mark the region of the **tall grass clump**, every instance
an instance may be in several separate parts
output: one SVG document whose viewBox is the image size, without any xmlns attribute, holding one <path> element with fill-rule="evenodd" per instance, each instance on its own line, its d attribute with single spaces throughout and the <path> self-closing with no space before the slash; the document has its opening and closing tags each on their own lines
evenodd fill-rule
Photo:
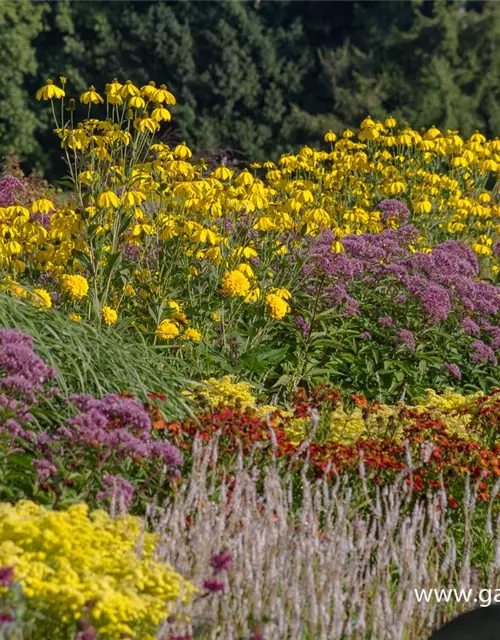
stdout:
<svg viewBox="0 0 500 640">
<path fill-rule="evenodd" d="M 166 356 L 166 347 L 149 345 L 139 332 L 115 329 L 111 331 L 106 327 L 96 327 L 83 322 L 68 322 L 68 318 L 53 308 L 41 313 L 23 300 L 0 294 L 0 328 L 15 328 L 32 335 L 37 353 L 49 364 L 56 369 L 58 387 L 64 395 L 86 393 L 102 396 L 108 393 L 130 392 L 144 401 L 149 393 L 155 392 L 167 395 L 167 409 L 174 415 L 184 414 L 190 410 L 181 394 L 181 390 L 189 386 L 189 381 L 173 360 Z"/>
<path fill-rule="evenodd" d="M 240 458 L 227 480 L 219 488 L 213 484 L 211 469 L 217 466 L 217 446 L 197 447 L 192 474 L 174 498 L 151 517 L 163 539 L 157 555 L 194 583 L 201 584 L 209 569 L 211 557 L 222 549 L 232 557 L 231 568 L 221 578 L 220 594 L 196 600 L 189 632 L 200 638 L 236 640 L 243 638 L 286 638 L 292 640 L 343 640 L 347 639 L 414 640 L 428 638 L 433 629 L 465 609 L 462 603 L 417 602 L 413 589 L 451 588 L 462 589 L 500 588 L 500 519 L 494 520 L 492 502 L 486 514 L 477 501 L 477 488 L 470 482 L 461 502 L 461 526 L 453 523 L 446 508 L 446 497 L 438 492 L 416 502 L 402 477 L 393 485 L 373 491 L 364 486 L 360 498 L 345 479 L 309 481 L 304 471 L 299 492 L 295 476 L 274 465 L 264 470 Z"/>
</svg>

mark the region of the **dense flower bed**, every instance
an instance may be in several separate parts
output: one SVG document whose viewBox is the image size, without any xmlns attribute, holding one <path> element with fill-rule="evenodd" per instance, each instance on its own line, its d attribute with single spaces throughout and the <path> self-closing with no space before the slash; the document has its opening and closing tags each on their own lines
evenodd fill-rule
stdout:
<svg viewBox="0 0 500 640">
<path fill-rule="evenodd" d="M 153 639 L 156 629 L 180 601 L 188 603 L 198 591 L 167 565 L 152 559 L 158 537 L 143 531 L 141 519 L 128 516 L 112 520 L 106 512 L 89 513 L 86 504 L 75 505 L 62 512 L 52 512 L 30 502 L 20 502 L 13 506 L 0 503 L 0 567 L 10 567 L 12 571 L 4 570 L 2 582 L 0 577 L 0 595 L 5 598 L 7 590 L 15 580 L 21 581 L 23 594 L 30 600 L 31 615 L 35 615 L 34 628 L 39 637 L 72 638 L 79 630 L 89 635 L 85 637 L 117 640 L 127 636 Z M 59 629 L 54 633 L 54 620 L 59 621 Z M 135 551 L 140 545 L 140 555 Z M 8 606 L 8 599 L 3 606 Z"/>
<path fill-rule="evenodd" d="M 328 380 L 349 394 L 362 390 L 373 400 L 380 391 L 384 400 L 421 394 L 426 387 L 441 388 L 459 383 L 485 391 L 500 383 L 497 372 L 499 294 L 497 173 L 500 166 L 500 143 L 476 133 L 466 141 L 455 131 L 442 132 L 434 127 L 420 133 L 389 118 L 385 123 L 365 118 L 358 134 L 346 130 L 339 138 L 331 131 L 324 136 L 330 151 L 307 149 L 237 172 L 223 164 L 210 172 L 184 143 L 171 147 L 154 139 L 163 122 L 169 122 L 176 100 L 164 85 L 110 82 L 102 95 L 93 88 L 79 97 L 88 117 L 78 122 L 78 108 L 62 78 L 62 88 L 50 81 L 36 96 L 52 103 L 57 133 L 67 160 L 74 192 L 63 201 L 42 195 L 29 204 L 16 202 L 17 178 L 3 177 L 5 201 L 0 209 L 0 268 L 4 289 L 32 301 L 41 311 L 57 305 L 72 319 L 136 325 L 151 342 L 168 344 L 176 355 L 188 360 L 200 358 L 207 373 L 240 368 L 284 396 L 295 386 Z"/>
<path fill-rule="evenodd" d="M 332 558 L 328 534 L 356 512 L 356 526 L 343 533 L 346 541 L 369 511 L 380 529 L 381 505 L 399 512 L 387 519 L 386 539 L 394 540 L 396 522 L 403 528 L 429 519 L 429 555 L 440 559 L 432 578 L 438 585 L 456 571 L 460 543 L 471 575 L 474 562 L 490 577 L 499 573 L 490 552 L 500 479 L 500 222 L 500 142 L 477 133 L 464 140 L 457 131 L 414 130 L 390 117 L 382 123 L 366 117 L 358 131 L 326 132 L 323 151 L 308 148 L 236 171 L 223 163 L 211 169 L 184 143 L 170 146 L 156 138 L 177 102 L 165 85 L 109 82 L 102 93 L 91 87 L 76 100 L 70 96 L 66 77 L 57 84 L 48 80 L 35 97 L 50 103 L 57 138 L 68 163 L 68 190 L 63 193 L 15 169 L 0 176 L 0 292 L 31 315 L 27 327 L 62 318 L 63 333 L 89 327 L 93 336 L 124 337 L 119 344 L 142 343 L 148 368 L 172 366 L 188 380 L 174 412 L 165 389 L 147 386 L 141 398 L 123 383 L 107 394 L 64 385 L 51 357 L 39 357 L 33 337 L 6 322 L 0 331 L 0 631 L 84 640 L 123 638 L 185 640 L 221 633 L 261 640 L 260 620 L 271 621 L 284 637 L 309 637 L 327 624 L 298 592 L 318 580 L 317 599 L 342 638 L 381 631 L 373 602 L 387 602 L 415 554 L 402 547 L 391 561 L 376 550 L 386 576 L 378 593 L 372 583 L 371 550 L 360 564 L 370 597 L 346 615 L 345 594 L 329 592 L 304 543 L 312 525 L 316 558 Z M 286 532 L 287 555 L 296 543 L 305 571 L 296 571 L 280 556 L 296 592 L 293 611 L 279 599 L 290 585 L 258 598 L 281 571 L 275 568 L 249 586 L 240 577 Z M 434 614 L 415 625 L 403 616 L 391 617 L 395 637 L 414 637 L 435 623 Z M 208 626 L 185 617 L 180 603 L 211 617 Z M 489 539 L 479 548 L 474 547 L 472 528 Z M 204 535 L 212 541 L 195 558 Z M 254 528 L 261 517 L 268 539 Z M 252 562 L 243 554 L 252 538 Z M 266 599 L 280 610 L 264 612 Z M 241 568 L 234 578 L 226 575 L 233 565 Z M 347 585 L 352 576 L 329 582 Z M 346 495 L 328 498 L 342 486 Z M 452 550 L 441 546 L 445 532 Z M 312 486 L 321 488 L 311 504 Z"/>
</svg>

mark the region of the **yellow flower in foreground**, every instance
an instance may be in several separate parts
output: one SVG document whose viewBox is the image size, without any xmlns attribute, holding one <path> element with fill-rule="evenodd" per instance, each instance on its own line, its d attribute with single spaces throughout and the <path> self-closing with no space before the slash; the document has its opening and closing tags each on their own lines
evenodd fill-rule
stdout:
<svg viewBox="0 0 500 640">
<path fill-rule="evenodd" d="M 52 301 L 49 293 L 45 289 L 39 288 L 33 289 L 33 303 L 38 310 L 44 311 L 52 307 Z"/>
<path fill-rule="evenodd" d="M 62 290 L 70 295 L 74 299 L 82 299 L 87 295 L 89 286 L 86 278 L 80 275 L 74 275 L 64 274 L 61 279 L 61 286 Z"/>
<path fill-rule="evenodd" d="M 245 297 L 244 302 L 248 304 L 249 303 L 258 301 L 260 297 L 261 293 L 261 291 L 259 287 L 254 287 Z"/>
<path fill-rule="evenodd" d="M 174 300 L 168 300 L 167 302 L 170 309 L 175 312 L 178 313 L 182 311 L 182 305 L 176 301 Z"/>
<path fill-rule="evenodd" d="M 184 333 L 182 337 L 187 340 L 195 342 L 199 342 L 201 339 L 201 333 L 196 329 L 192 328 L 188 328 Z"/>
<path fill-rule="evenodd" d="M 167 86 L 164 84 L 162 84 L 159 89 L 155 91 L 152 95 L 153 99 L 160 104 L 164 102 L 169 105 L 176 105 L 176 100 L 173 94 L 169 92 Z"/>
<path fill-rule="evenodd" d="M 169 111 L 165 108 L 161 107 L 160 107 L 153 109 L 153 110 L 151 114 L 152 119 L 158 122 L 162 121 L 166 121 L 167 122 L 171 120 L 171 115 Z"/>
<path fill-rule="evenodd" d="M 37 91 L 36 96 L 36 100 L 46 100 L 59 99 L 65 96 L 65 91 L 55 85 L 51 79 L 47 79 L 44 86 Z"/>
<path fill-rule="evenodd" d="M 86 504 L 73 505 L 64 511 L 52 511 L 28 501 L 21 501 L 14 505 L 0 502 L 0 566 L 13 566 L 15 580 L 21 580 L 28 608 L 34 605 L 42 615 L 33 618 L 33 637 L 44 638 L 53 637 L 48 628 L 57 620 L 65 637 L 73 636 L 66 624 L 72 629 L 86 603 L 94 603 L 89 609 L 90 622 L 96 628 L 99 638 L 113 640 L 125 637 L 136 638 L 154 638 L 160 623 L 167 617 L 178 612 L 177 603 L 188 604 L 198 590 L 167 564 L 153 559 L 159 536 L 143 531 L 142 519 L 129 515 L 112 518 L 104 511 L 90 512 Z M 140 544 L 141 554 L 135 551 Z"/>
<path fill-rule="evenodd" d="M 15 283 L 8 285 L 7 289 L 17 297 L 22 298 L 27 298 L 28 296 L 28 292 L 21 286 Z"/>
<path fill-rule="evenodd" d="M 113 192 L 108 190 L 99 195 L 98 202 L 98 206 L 104 208 L 117 208 L 119 205 L 119 199 L 117 195 Z"/>
<path fill-rule="evenodd" d="M 291 293 L 287 289 L 279 288 L 275 288 L 271 290 L 271 293 L 275 294 L 279 297 L 285 300 L 287 300 L 291 298 Z"/>
<path fill-rule="evenodd" d="M 43 198 L 38 200 L 34 201 L 31 207 L 33 213 L 39 213 L 46 214 L 55 209 L 54 203 L 47 199 Z"/>
<path fill-rule="evenodd" d="M 219 322 L 221 321 L 221 317 L 215 312 L 211 312 L 210 315 L 211 319 L 215 322 Z"/>
<path fill-rule="evenodd" d="M 130 98 L 129 102 L 129 106 L 133 108 L 139 109 L 143 109 L 145 106 L 145 101 L 142 97 L 138 96 L 134 96 Z"/>
<path fill-rule="evenodd" d="M 158 326 L 155 333 L 159 339 L 164 340 L 170 340 L 175 338 L 179 333 L 179 329 L 177 325 L 173 322 L 169 320 L 163 320 Z"/>
<path fill-rule="evenodd" d="M 96 91 L 94 86 L 90 86 L 87 91 L 80 95 L 80 102 L 84 104 L 96 104 L 104 102 L 102 97 Z"/>
<path fill-rule="evenodd" d="M 233 297 L 244 296 L 249 292 L 251 286 L 249 281 L 245 274 L 238 270 L 233 270 L 228 272 L 223 276 L 222 283 L 222 293 Z"/>
<path fill-rule="evenodd" d="M 104 321 L 107 325 L 111 325 L 117 322 L 118 316 L 117 311 L 108 306 L 104 306 L 102 309 L 102 316 Z"/>
<path fill-rule="evenodd" d="M 80 315 L 74 313 L 70 313 L 72 314 L 69 314 L 69 319 L 74 322 L 80 322 L 82 318 L 81 317 Z"/>
<path fill-rule="evenodd" d="M 273 319 L 280 320 L 290 311 L 290 307 L 286 301 L 278 295 L 271 293 L 266 296 L 265 303 L 268 310 L 270 314 Z"/>
</svg>

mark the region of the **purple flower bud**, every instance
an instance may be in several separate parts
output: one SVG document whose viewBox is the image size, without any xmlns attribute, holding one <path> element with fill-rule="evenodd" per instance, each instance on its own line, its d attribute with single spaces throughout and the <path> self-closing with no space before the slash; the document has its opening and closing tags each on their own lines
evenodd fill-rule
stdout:
<svg viewBox="0 0 500 640">
<path fill-rule="evenodd" d="M 296 317 L 295 322 L 296 326 L 302 331 L 303 335 L 307 336 L 310 332 L 311 328 L 309 324 L 303 317 L 303 316 L 300 315 Z"/>
<path fill-rule="evenodd" d="M 462 375 L 461 374 L 460 368 L 456 364 L 444 363 L 443 368 L 449 372 L 455 379 L 460 380 L 461 380 Z"/>
<path fill-rule="evenodd" d="M 11 587 L 14 582 L 14 569 L 9 566 L 0 567 L 0 587 Z"/>
<path fill-rule="evenodd" d="M 385 327 L 392 327 L 395 325 L 391 316 L 383 316 L 378 319 L 378 322 L 380 326 Z"/>
<path fill-rule="evenodd" d="M 225 584 L 215 579 L 209 579 L 204 581 L 203 586 L 208 592 L 215 593 L 219 593 L 225 591 Z"/>
<path fill-rule="evenodd" d="M 214 575 L 225 571 L 229 571 L 231 567 L 232 563 L 232 555 L 226 551 L 221 551 L 220 553 L 212 555 L 210 562 L 210 564 L 214 570 Z"/>
<path fill-rule="evenodd" d="M 44 482 L 51 476 L 57 474 L 57 468 L 51 461 L 46 459 L 40 460 L 33 460 L 32 465 L 36 468 L 37 472 L 38 482 Z"/>
<path fill-rule="evenodd" d="M 15 621 L 15 619 L 13 615 L 9 613 L 0 613 L 0 625 L 7 623 L 11 623 Z"/>
<path fill-rule="evenodd" d="M 400 339 L 407 347 L 413 354 L 416 348 L 413 334 L 410 330 L 406 329 L 400 329 L 398 332 L 398 336 Z"/>
</svg>

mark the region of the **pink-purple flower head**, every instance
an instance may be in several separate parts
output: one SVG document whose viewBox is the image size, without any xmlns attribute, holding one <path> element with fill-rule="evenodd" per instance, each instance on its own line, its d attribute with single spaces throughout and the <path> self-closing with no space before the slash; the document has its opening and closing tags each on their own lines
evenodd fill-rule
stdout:
<svg viewBox="0 0 500 640">
<path fill-rule="evenodd" d="M 25 188 L 23 182 L 18 178 L 10 174 L 7 174 L 0 178 L 0 207 L 8 207 L 13 205 L 17 195 L 24 192 Z"/>
<path fill-rule="evenodd" d="M 445 363 L 443 366 L 444 369 L 449 372 L 451 376 L 457 380 L 461 380 L 462 376 L 460 369 L 457 364 L 451 363 Z"/>
<path fill-rule="evenodd" d="M 226 551 L 222 551 L 218 553 L 211 556 L 210 564 L 214 571 L 214 575 L 222 572 L 229 571 L 232 565 L 232 555 Z"/>
<path fill-rule="evenodd" d="M 390 316 L 383 316 L 378 319 L 378 324 L 381 326 L 385 328 L 389 328 L 394 327 L 394 322 L 392 317 Z"/>
<path fill-rule="evenodd" d="M 473 352 L 471 356 L 472 363 L 486 362 L 490 361 L 494 366 L 497 366 L 498 361 L 493 350 L 481 340 L 476 340 L 471 344 L 471 348 Z"/>
<path fill-rule="evenodd" d="M 400 329 L 398 332 L 399 339 L 403 342 L 410 351 L 410 352 L 414 353 L 416 348 L 414 336 L 411 330 L 405 329 Z"/>
<path fill-rule="evenodd" d="M 216 579 L 208 579 L 203 582 L 203 586 L 208 592 L 213 593 L 220 593 L 224 591 L 225 587 L 224 583 Z"/>
<path fill-rule="evenodd" d="M 0 567 L 0 587 L 11 587 L 14 582 L 14 571 L 13 567 L 7 566 L 3 566 L 5 567 Z"/>
<path fill-rule="evenodd" d="M 405 203 L 396 199 L 387 199 L 380 202 L 377 206 L 377 210 L 382 212 L 382 217 L 381 219 L 384 224 L 394 220 L 398 223 L 398 226 L 406 225 L 409 217 L 409 209 Z"/>
</svg>

